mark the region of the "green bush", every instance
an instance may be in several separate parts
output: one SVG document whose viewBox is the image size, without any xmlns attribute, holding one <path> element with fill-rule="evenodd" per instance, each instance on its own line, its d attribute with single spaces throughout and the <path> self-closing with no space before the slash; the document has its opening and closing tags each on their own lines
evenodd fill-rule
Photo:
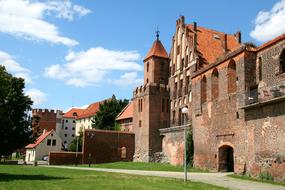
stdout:
<svg viewBox="0 0 285 190">
<path fill-rule="evenodd" d="M 263 171 L 265 172 L 261 172 L 259 175 L 259 177 L 261 180 L 274 181 L 274 179 L 268 171 Z"/>
</svg>

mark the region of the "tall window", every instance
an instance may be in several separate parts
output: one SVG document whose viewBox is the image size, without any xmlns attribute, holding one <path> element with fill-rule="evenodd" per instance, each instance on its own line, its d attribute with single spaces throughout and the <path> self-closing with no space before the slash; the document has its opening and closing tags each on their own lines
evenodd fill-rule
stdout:
<svg viewBox="0 0 285 190">
<path fill-rule="evenodd" d="M 236 84 L 237 77 L 236 74 L 236 64 L 234 60 L 230 60 L 230 61 L 228 65 L 228 92 L 229 94 L 235 92 L 236 90 L 237 85 Z"/>
<path fill-rule="evenodd" d="M 166 99 L 162 98 L 162 112 L 166 111 L 165 110 L 165 100 Z"/>
<path fill-rule="evenodd" d="M 262 59 L 260 56 L 258 59 L 258 77 L 259 81 L 262 81 Z"/>
<path fill-rule="evenodd" d="M 281 73 L 284 73 L 285 71 L 285 50 L 284 48 L 280 56 L 280 61 Z"/>
<path fill-rule="evenodd" d="M 147 67 L 146 65 L 147 69 L 146 67 L 147 73 L 149 70 L 149 62 L 147 62 Z"/>
<path fill-rule="evenodd" d="M 219 93 L 219 74 L 217 69 L 215 68 L 212 73 L 211 88 L 212 100 L 216 99 L 217 97 L 218 99 Z"/>
<path fill-rule="evenodd" d="M 201 93 L 200 91 L 201 99 L 201 104 L 205 103 L 207 99 L 207 80 L 205 76 L 204 75 L 201 81 Z"/>
</svg>

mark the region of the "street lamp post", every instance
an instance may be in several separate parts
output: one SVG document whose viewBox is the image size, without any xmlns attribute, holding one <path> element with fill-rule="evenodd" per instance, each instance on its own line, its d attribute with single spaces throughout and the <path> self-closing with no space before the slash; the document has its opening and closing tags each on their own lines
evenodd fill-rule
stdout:
<svg viewBox="0 0 285 190">
<path fill-rule="evenodd" d="M 185 107 L 181 109 L 183 115 L 184 113 L 184 181 L 186 184 L 187 180 L 187 127 L 186 120 L 188 113 L 188 108 L 186 105 Z"/>
<path fill-rule="evenodd" d="M 78 136 L 76 136 L 76 163 L 75 163 L 77 167 L 78 161 Z"/>
</svg>

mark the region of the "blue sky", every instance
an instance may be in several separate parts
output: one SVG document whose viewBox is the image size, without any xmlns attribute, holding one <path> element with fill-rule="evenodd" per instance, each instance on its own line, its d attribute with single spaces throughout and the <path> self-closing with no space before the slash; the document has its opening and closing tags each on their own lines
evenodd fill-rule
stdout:
<svg viewBox="0 0 285 190">
<path fill-rule="evenodd" d="M 209 0 L 200 1 L 188 0 L 165 1 L 161 0 L 152 1 L 148 0 L 141 1 L 127 0 L 68 0 L 64 1 L 54 0 L 1 0 L 0 5 L 0 64 L 6 66 L 8 71 L 14 75 L 24 77 L 26 81 L 25 92 L 33 98 L 35 108 L 49 108 L 66 110 L 72 106 L 79 107 L 110 97 L 114 94 L 119 98 L 131 99 L 133 89 L 142 82 L 143 74 L 143 59 L 155 39 L 155 30 L 159 25 L 160 33 L 160 38 L 168 52 L 170 48 L 172 35 L 174 34 L 176 21 L 180 15 L 184 15 L 188 24 L 195 21 L 201 26 L 229 33 L 234 33 L 239 29 L 242 33 L 242 42 L 252 41 L 259 45 L 285 32 L 285 0 L 245 0 L 235 1 L 221 0 L 217 1 Z"/>
</svg>

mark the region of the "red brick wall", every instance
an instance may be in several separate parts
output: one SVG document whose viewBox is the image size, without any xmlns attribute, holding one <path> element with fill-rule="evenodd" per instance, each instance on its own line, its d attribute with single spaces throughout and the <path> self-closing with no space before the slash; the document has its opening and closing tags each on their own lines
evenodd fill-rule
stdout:
<svg viewBox="0 0 285 190">
<path fill-rule="evenodd" d="M 69 165 L 76 164 L 76 153 L 74 152 L 50 152 L 49 155 L 49 164 L 52 165 Z M 82 164 L 82 152 L 78 152 L 77 155 L 77 162 L 78 164 Z"/>
<path fill-rule="evenodd" d="M 87 164 L 89 163 L 104 163 L 120 161 L 132 161 L 134 153 L 134 134 L 132 133 L 117 131 L 94 130 L 84 130 L 83 155 L 83 163 Z M 126 156 L 125 159 L 122 155 L 122 149 L 124 146 L 126 149 Z"/>
<path fill-rule="evenodd" d="M 38 115 L 40 118 L 39 125 L 41 130 L 47 129 L 45 130 L 49 131 L 53 129 L 55 130 L 56 128 L 56 112 L 53 110 L 43 109 L 45 110 L 39 109 L 33 109 L 32 111 L 32 115 Z"/>
</svg>

